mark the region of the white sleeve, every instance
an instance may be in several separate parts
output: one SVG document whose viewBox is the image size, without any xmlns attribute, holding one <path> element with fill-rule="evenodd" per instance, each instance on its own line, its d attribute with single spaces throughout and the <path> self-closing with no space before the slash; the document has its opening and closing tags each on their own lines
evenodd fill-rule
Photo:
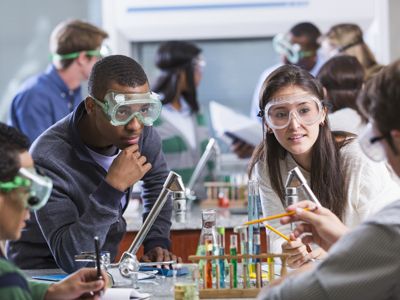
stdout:
<svg viewBox="0 0 400 300">
<path fill-rule="evenodd" d="M 348 204 L 345 219 L 346 226 L 354 227 L 371 215 L 382 209 L 386 205 L 400 198 L 400 186 L 396 183 L 391 175 L 388 167 L 383 162 L 377 163 L 370 160 L 362 153 L 357 141 L 355 141 L 345 147 L 343 154 L 345 157 L 346 179 L 348 186 Z"/>
</svg>

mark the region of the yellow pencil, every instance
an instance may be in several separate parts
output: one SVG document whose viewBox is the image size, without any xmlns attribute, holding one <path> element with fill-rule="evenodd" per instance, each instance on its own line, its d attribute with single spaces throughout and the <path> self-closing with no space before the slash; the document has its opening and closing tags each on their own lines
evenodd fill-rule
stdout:
<svg viewBox="0 0 400 300">
<path fill-rule="evenodd" d="M 291 211 L 291 212 L 284 213 L 270 216 L 263 218 L 262 218 L 255 220 L 249 221 L 243 224 L 246 225 L 251 225 L 268 221 L 281 218 L 286 216 L 290 216 L 295 214 L 296 213 L 295 211 Z M 312 209 L 308 208 L 303 209 L 309 211 Z"/>
<path fill-rule="evenodd" d="M 267 224 L 264 224 L 266 228 L 267 228 L 275 233 L 280 236 L 287 241 L 291 241 L 289 240 L 291 239 L 284 234 L 279 231 L 273 227 Z"/>
</svg>

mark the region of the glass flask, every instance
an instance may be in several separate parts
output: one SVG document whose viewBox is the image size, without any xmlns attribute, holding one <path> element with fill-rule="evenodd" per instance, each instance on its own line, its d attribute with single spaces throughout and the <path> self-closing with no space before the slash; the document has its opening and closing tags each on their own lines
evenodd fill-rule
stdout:
<svg viewBox="0 0 400 300">
<path fill-rule="evenodd" d="M 216 209 L 207 209 L 202 211 L 202 228 L 197 249 L 196 255 L 202 256 L 211 255 L 218 255 L 218 234 L 216 228 Z M 206 264 L 206 260 L 199 260 L 199 268 L 202 278 L 206 278 L 206 282 L 204 284 L 206 288 L 212 288 L 212 278 L 210 278 L 215 271 L 216 264 L 215 260 L 210 261 Z M 206 274 L 204 277 L 203 273 L 206 269 Z"/>
</svg>

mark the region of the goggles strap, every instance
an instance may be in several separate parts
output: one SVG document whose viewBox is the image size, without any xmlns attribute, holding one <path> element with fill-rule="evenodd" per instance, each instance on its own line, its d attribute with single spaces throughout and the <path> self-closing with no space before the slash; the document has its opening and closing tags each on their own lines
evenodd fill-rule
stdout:
<svg viewBox="0 0 400 300">
<path fill-rule="evenodd" d="M 338 48 L 338 52 L 342 52 L 350 48 L 359 44 L 361 44 L 364 42 L 361 40 L 356 40 L 356 41 L 343 46 Z"/>
<path fill-rule="evenodd" d="M 0 190 L 7 192 L 8 192 L 20 187 L 29 187 L 31 186 L 31 182 L 30 180 L 19 176 L 15 176 L 13 180 L 13 181 L 4 182 L 0 182 Z"/>
<path fill-rule="evenodd" d="M 84 51 L 79 51 L 66 54 L 60 54 L 54 53 L 50 55 L 51 59 L 54 60 L 58 60 L 73 59 L 78 57 L 81 52 L 85 52 L 86 55 L 90 56 L 94 56 L 101 57 L 101 55 L 100 50 L 82 50 Z"/>
</svg>

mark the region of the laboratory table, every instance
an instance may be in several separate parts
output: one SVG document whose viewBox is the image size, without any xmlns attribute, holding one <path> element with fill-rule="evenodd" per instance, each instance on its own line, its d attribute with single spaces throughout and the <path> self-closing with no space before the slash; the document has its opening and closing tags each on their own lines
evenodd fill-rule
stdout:
<svg viewBox="0 0 400 300">
<path fill-rule="evenodd" d="M 164 300 L 174 299 L 173 294 L 174 282 L 174 278 L 162 278 L 164 279 L 153 280 L 139 281 L 138 285 L 139 289 L 139 292 L 144 292 L 152 294 L 150 299 L 159 300 L 163 299 Z M 41 270 L 23 270 L 26 276 L 30 279 L 34 276 L 50 275 L 59 274 L 65 274 L 64 272 L 58 269 L 45 269 Z M 44 280 L 39 282 L 45 282 Z"/>
<path fill-rule="evenodd" d="M 171 230 L 171 252 L 183 259 L 183 262 L 189 262 L 187 259 L 189 255 L 195 255 L 201 231 L 202 224 L 201 215 L 202 208 L 198 206 L 194 206 L 192 210 L 188 214 L 185 223 L 178 223 L 173 220 Z M 233 233 L 233 228 L 247 221 L 247 214 L 233 214 L 230 209 L 223 209 L 217 208 L 217 227 L 225 227 L 225 241 L 226 249 L 229 249 L 229 235 Z M 137 210 L 135 211 L 131 211 L 127 210 L 124 215 L 127 222 L 127 231 L 120 245 L 117 261 L 123 252 L 128 249 L 139 229 L 142 224 L 141 212 Z M 266 249 L 265 235 L 261 234 L 261 245 L 262 249 Z M 143 246 L 141 248 L 136 256 L 141 257 L 143 253 Z"/>
</svg>

